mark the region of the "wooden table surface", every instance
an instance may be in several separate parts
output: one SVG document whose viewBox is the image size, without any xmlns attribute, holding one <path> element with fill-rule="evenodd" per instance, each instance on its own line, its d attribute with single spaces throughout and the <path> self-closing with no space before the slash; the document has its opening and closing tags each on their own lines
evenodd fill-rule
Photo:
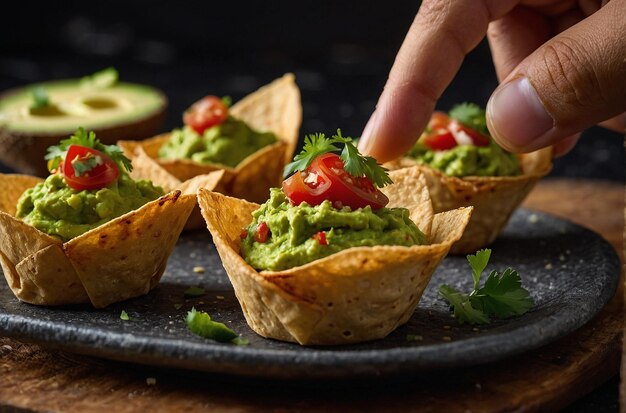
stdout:
<svg viewBox="0 0 626 413">
<path fill-rule="evenodd" d="M 293 383 L 262 381 L 242 381 L 221 376 L 165 370 L 80 356 L 0 337 L 0 411 L 15 412 L 201 412 L 250 412 L 267 411 L 290 412 L 361 412 L 366 411 L 395 412 L 419 411 L 452 412 L 555 411 L 578 399 L 617 374 L 619 368 L 623 294 L 619 291 L 609 305 L 591 322 L 577 331 L 541 349 L 499 362 L 477 367 L 425 376 L 346 383 Z M 624 189 L 622 185 L 602 181 L 544 180 L 527 199 L 524 206 L 564 217 L 601 233 L 619 252 L 623 263 L 622 234 L 624 226 Z"/>
</svg>

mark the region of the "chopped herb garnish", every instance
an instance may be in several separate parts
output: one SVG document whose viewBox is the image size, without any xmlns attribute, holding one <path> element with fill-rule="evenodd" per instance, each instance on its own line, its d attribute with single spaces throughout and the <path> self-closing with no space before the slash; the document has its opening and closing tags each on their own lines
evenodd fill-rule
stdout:
<svg viewBox="0 0 626 413">
<path fill-rule="evenodd" d="M 116 145 L 106 145 L 101 143 L 93 131 L 87 132 L 81 127 L 71 136 L 67 139 L 61 140 L 60 144 L 48 148 L 48 152 L 45 158 L 48 162 L 48 167 L 51 172 L 57 169 L 60 162 L 64 160 L 71 145 L 78 145 L 92 148 L 104 153 L 116 162 L 121 169 L 131 172 L 132 168 L 131 161 L 124 155 L 122 150 Z"/>
<path fill-rule="evenodd" d="M 517 272 L 509 267 L 501 274 L 494 270 L 489 275 L 483 286 L 479 287 L 482 274 L 490 258 L 491 249 L 484 249 L 473 255 L 468 255 L 467 258 L 471 268 L 474 285 L 472 292 L 468 294 L 463 293 L 445 284 L 440 286 L 439 293 L 450 305 L 456 318 L 460 323 L 479 324 L 489 323 L 489 317 L 496 317 L 502 319 L 523 314 L 533 307 L 534 303 L 528 292 L 521 284 L 521 278 Z"/>
<path fill-rule="evenodd" d="M 489 132 L 487 126 L 485 112 L 481 107 L 475 104 L 466 102 L 454 106 L 448 113 L 449 117 L 456 120 L 469 128 L 476 130 L 489 137 Z"/>
<path fill-rule="evenodd" d="M 46 91 L 43 87 L 39 86 L 32 89 L 32 97 L 33 101 L 30 109 L 39 109 L 47 106 L 50 104 L 49 97 Z"/>
<path fill-rule="evenodd" d="M 211 320 L 211 317 L 205 312 L 199 312 L 192 307 L 191 311 L 189 311 L 186 317 L 186 323 L 189 330 L 202 337 L 222 342 L 232 342 L 239 337 L 236 333 L 226 326 L 225 324 Z"/>
<path fill-rule="evenodd" d="M 290 163 L 285 167 L 284 176 L 288 176 L 297 171 L 304 171 L 313 161 L 317 157 L 326 153 L 339 151 L 341 149 L 336 144 L 344 144 L 340 157 L 344 163 L 344 168 L 346 172 L 356 177 L 366 177 L 379 187 L 393 183 L 388 174 L 388 170 L 380 165 L 373 157 L 361 155 L 351 137 L 343 137 L 339 128 L 336 134 L 329 138 L 322 133 L 311 134 L 306 136 L 302 151 L 294 157 L 294 161 Z"/>
<path fill-rule="evenodd" d="M 184 291 L 184 295 L 194 297 L 201 296 L 205 294 L 205 290 L 202 288 L 195 286 L 193 286 L 188 288 L 188 289 Z"/>
<path fill-rule="evenodd" d="M 82 175 L 91 170 L 99 165 L 103 164 L 103 159 L 99 156 L 95 156 L 89 152 L 85 157 L 81 158 L 77 157 L 77 158 L 71 161 L 72 166 L 77 177 Z"/>
<path fill-rule="evenodd" d="M 221 99 L 222 104 L 227 108 L 230 108 L 232 105 L 232 98 L 229 96 L 223 96 Z"/>
<path fill-rule="evenodd" d="M 130 319 L 130 318 L 127 312 L 123 310 L 122 310 L 120 315 L 120 319 L 125 321 L 129 321 Z"/>
</svg>

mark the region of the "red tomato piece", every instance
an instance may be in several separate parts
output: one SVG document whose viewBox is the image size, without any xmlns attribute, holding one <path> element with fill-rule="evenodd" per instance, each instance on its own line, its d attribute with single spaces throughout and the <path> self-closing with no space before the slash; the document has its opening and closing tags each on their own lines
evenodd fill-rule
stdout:
<svg viewBox="0 0 626 413">
<path fill-rule="evenodd" d="M 258 224 L 256 229 L 254 233 L 254 240 L 260 243 L 265 243 L 267 240 L 269 236 L 269 228 L 267 225 L 267 223 L 262 221 Z"/>
<path fill-rule="evenodd" d="M 367 177 L 354 177 L 345 171 L 343 162 L 337 154 L 327 153 L 316 158 L 305 171 L 296 173 L 282 183 L 282 187 L 284 192 L 293 204 L 298 205 L 303 202 L 313 205 L 319 205 L 325 200 L 329 200 L 335 205 L 349 206 L 353 209 L 363 208 L 369 205 L 374 209 L 382 208 L 390 201 Z"/>
<path fill-rule="evenodd" d="M 457 142 L 452 134 L 449 130 L 445 129 L 442 133 L 433 133 L 427 134 L 421 138 L 422 143 L 430 149 L 435 151 L 440 150 L 448 150 L 453 148 L 457 146 Z"/>
<path fill-rule="evenodd" d="M 466 126 L 455 120 L 450 121 L 449 129 L 457 133 L 462 132 L 466 134 L 471 139 L 473 146 L 482 146 L 480 147 L 488 146 L 490 141 L 488 137 L 473 129 Z"/>
<path fill-rule="evenodd" d="M 200 134 L 210 127 L 223 123 L 228 118 L 228 109 L 219 97 L 211 95 L 209 95 L 196 102 L 188 109 L 183 113 L 183 122 Z"/>
<path fill-rule="evenodd" d="M 93 190 L 103 188 L 109 185 L 117 180 L 119 176 L 119 168 L 115 161 L 104 153 L 95 149 L 78 145 L 70 145 L 67 152 L 65 159 L 59 166 L 59 170 L 63 175 L 68 186 L 77 190 Z M 85 172 L 80 172 L 83 168 L 88 168 Z M 77 167 L 79 163 L 82 167 Z"/>
<path fill-rule="evenodd" d="M 243 229 L 240 233 L 240 238 L 243 239 L 247 238 L 248 232 L 246 229 Z"/>
<path fill-rule="evenodd" d="M 317 240 L 320 245 L 328 245 L 328 242 L 326 237 L 326 233 L 324 231 L 320 231 L 313 235 L 313 238 Z"/>
</svg>

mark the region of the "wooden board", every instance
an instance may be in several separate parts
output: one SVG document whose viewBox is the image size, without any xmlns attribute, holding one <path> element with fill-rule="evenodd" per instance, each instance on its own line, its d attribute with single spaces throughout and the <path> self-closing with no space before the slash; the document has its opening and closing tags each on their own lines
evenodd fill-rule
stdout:
<svg viewBox="0 0 626 413">
<path fill-rule="evenodd" d="M 192 412 L 201 411 L 224 412 L 290 411 L 307 412 L 351 412 L 374 411 L 385 412 L 412 411 L 455 412 L 554 411 L 581 397 L 617 373 L 619 368 L 623 300 L 621 290 L 604 311 L 588 325 L 560 340 L 539 350 L 496 363 L 474 368 L 444 372 L 425 377 L 363 382 L 296 385 L 292 383 L 277 383 L 265 381 L 242 382 L 224 377 L 176 372 L 114 362 L 69 354 L 0 337 L 0 411 L 73 412 Z M 600 232 L 622 253 L 622 239 L 624 198 L 622 185 L 612 183 L 574 180 L 546 180 L 539 185 L 526 202 L 525 206 L 564 217 Z"/>
</svg>

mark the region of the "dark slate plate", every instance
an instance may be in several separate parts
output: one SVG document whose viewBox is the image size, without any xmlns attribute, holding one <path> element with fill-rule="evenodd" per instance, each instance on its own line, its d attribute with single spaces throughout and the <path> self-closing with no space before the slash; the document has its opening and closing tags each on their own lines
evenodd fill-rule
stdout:
<svg viewBox="0 0 626 413">
<path fill-rule="evenodd" d="M 542 346 L 580 327 L 598 313 L 616 291 L 619 275 L 619 261 L 613 248 L 596 233 L 567 221 L 545 214 L 520 209 L 492 248 L 492 261 L 487 270 L 510 266 L 518 270 L 536 303 L 535 308 L 523 316 L 478 327 L 459 325 L 451 316 L 445 303 L 437 298 L 436 288 L 444 282 L 467 290 L 471 288 L 471 274 L 464 257 L 447 257 L 436 272 L 413 317 L 385 339 L 357 345 L 333 347 L 306 347 L 262 338 L 249 330 L 207 231 L 184 236 L 179 242 L 160 285 L 148 295 L 98 310 L 85 307 L 43 308 L 18 302 L 4 283 L 0 288 L 0 331 L 4 334 L 94 356 L 161 366 L 247 376 L 279 378 L 332 378 L 380 376 L 478 364 L 497 360 Z M 195 336 L 186 329 L 183 317 L 191 306 L 206 311 L 216 320 L 224 322 L 251 342 L 247 347 L 218 343 Z M 188 287 L 197 285 L 207 290 L 204 296 L 186 299 L 183 293 Z M 132 320 L 121 321 L 121 310 L 127 311 Z M 420 341 L 407 340 L 408 334 L 422 336 Z M 195 266 L 205 267 L 205 273 L 193 272 Z"/>
</svg>

